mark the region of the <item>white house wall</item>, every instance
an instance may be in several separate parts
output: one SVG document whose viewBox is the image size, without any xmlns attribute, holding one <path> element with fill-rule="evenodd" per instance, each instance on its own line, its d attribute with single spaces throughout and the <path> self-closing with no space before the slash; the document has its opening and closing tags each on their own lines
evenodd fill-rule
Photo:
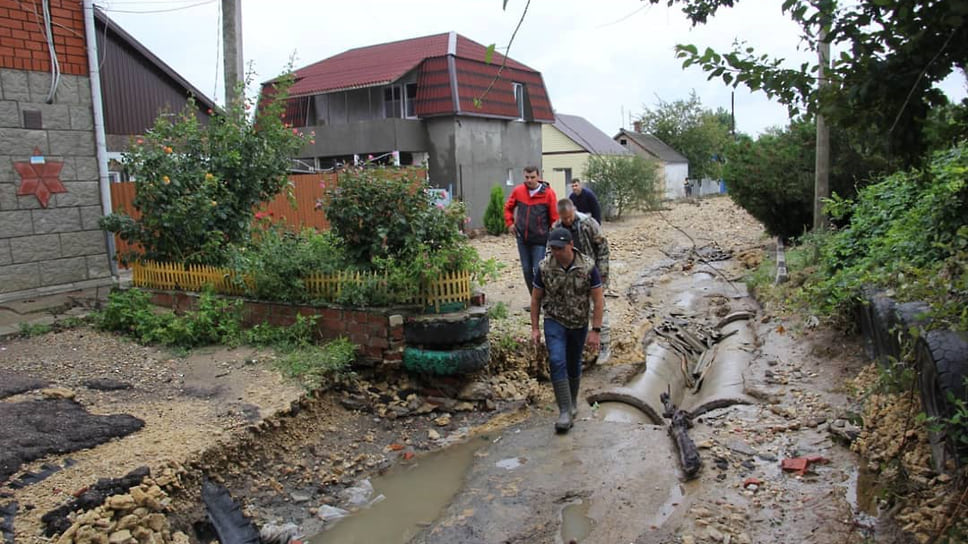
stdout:
<svg viewBox="0 0 968 544">
<path fill-rule="evenodd" d="M 665 190 L 664 199 L 675 199 L 685 197 L 685 181 L 688 175 L 688 163 L 666 163 L 664 167 L 665 181 Z"/>
</svg>

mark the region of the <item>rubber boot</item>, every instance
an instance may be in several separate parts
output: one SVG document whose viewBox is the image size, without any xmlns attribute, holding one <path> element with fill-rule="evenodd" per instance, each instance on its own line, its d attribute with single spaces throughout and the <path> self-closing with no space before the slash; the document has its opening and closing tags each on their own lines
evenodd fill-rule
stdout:
<svg viewBox="0 0 968 544">
<path fill-rule="evenodd" d="M 579 391 L 581 378 L 580 376 L 576 378 L 569 377 L 571 404 L 570 414 L 572 419 L 576 418 L 578 411 L 578 406 L 580 402 Z"/>
<path fill-rule="evenodd" d="M 558 419 L 555 423 L 556 432 L 563 433 L 567 432 L 573 425 L 571 410 L 572 405 L 571 400 L 570 389 L 568 380 L 553 381 L 553 387 L 558 408 L 560 413 Z"/>
</svg>

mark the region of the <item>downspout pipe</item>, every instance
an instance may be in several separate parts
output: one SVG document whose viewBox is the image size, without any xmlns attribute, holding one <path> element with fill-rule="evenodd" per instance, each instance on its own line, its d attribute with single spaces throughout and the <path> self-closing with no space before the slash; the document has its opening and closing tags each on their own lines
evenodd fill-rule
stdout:
<svg viewBox="0 0 968 544">
<path fill-rule="evenodd" d="M 104 122 L 103 100 L 101 88 L 93 0 L 83 0 L 83 6 L 87 52 L 93 109 L 93 119 L 99 178 L 99 185 L 103 215 L 107 216 L 113 212 L 108 169 L 107 149 Z M 111 232 L 105 232 L 105 237 L 111 273 L 116 282 L 119 276 L 114 236 Z"/>
</svg>

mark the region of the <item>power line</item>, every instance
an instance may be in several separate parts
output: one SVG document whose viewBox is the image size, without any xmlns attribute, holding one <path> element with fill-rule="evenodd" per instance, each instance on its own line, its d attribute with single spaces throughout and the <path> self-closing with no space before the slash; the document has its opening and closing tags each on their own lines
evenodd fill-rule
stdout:
<svg viewBox="0 0 968 544">
<path fill-rule="evenodd" d="M 652 4 L 650 3 L 644 5 L 630 13 L 610 23 L 606 23 L 601 25 L 595 28 L 602 28 L 615 25 L 621 23 L 642 11 L 651 8 Z"/>
<path fill-rule="evenodd" d="M 164 13 L 185 10 L 210 4 L 218 0 L 207 0 L 184 6 L 166 9 L 150 10 L 131 10 L 111 9 L 102 7 L 103 11 L 115 13 L 142 14 L 147 14 Z"/>
</svg>

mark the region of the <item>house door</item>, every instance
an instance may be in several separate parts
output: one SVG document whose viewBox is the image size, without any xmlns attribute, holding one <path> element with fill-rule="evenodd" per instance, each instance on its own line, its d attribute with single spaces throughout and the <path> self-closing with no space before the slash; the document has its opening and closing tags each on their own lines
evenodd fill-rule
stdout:
<svg viewBox="0 0 968 544">
<path fill-rule="evenodd" d="M 563 172 L 564 178 L 564 182 L 566 187 L 570 186 L 572 178 L 572 168 L 557 168 L 554 170 L 558 171 Z"/>
<path fill-rule="evenodd" d="M 553 168 L 553 172 L 552 179 L 547 181 L 551 182 L 553 188 L 558 195 L 567 195 L 570 190 L 570 186 L 572 178 L 572 168 Z"/>
</svg>

